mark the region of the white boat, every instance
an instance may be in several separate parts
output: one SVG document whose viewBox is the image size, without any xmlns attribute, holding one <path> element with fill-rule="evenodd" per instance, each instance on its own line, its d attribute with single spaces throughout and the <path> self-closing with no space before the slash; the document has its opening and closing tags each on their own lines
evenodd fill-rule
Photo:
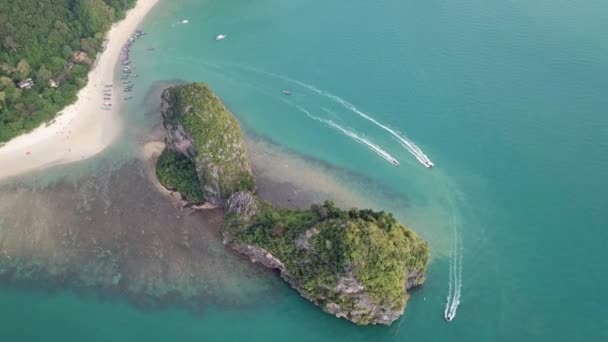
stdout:
<svg viewBox="0 0 608 342">
<path fill-rule="evenodd" d="M 286 95 L 291 95 L 291 92 L 287 90 L 282 90 L 282 93 Z"/>
<path fill-rule="evenodd" d="M 227 38 L 227 34 L 220 34 L 218 35 L 217 35 L 215 39 L 216 39 L 216 41 L 222 40 L 226 38 Z"/>
<path fill-rule="evenodd" d="M 430 161 L 425 161 L 424 164 L 424 166 L 428 168 L 432 168 L 434 165 L 434 163 Z"/>
<path fill-rule="evenodd" d="M 399 167 L 400 165 L 400 164 L 396 159 L 392 158 L 391 160 L 390 158 L 390 162 L 394 165 Z"/>
<path fill-rule="evenodd" d="M 185 19 L 180 22 L 183 24 L 188 24 L 189 22 L 189 21 Z"/>
</svg>

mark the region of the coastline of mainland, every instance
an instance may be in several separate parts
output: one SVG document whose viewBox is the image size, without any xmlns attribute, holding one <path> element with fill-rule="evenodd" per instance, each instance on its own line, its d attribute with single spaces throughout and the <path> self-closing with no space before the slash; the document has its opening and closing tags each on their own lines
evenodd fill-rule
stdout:
<svg viewBox="0 0 608 342">
<path fill-rule="evenodd" d="M 113 84 L 115 92 L 119 89 L 114 85 L 115 71 L 123 45 L 159 0 L 138 0 L 134 8 L 128 11 L 125 19 L 114 24 L 107 34 L 107 43 L 105 49 L 95 62 L 93 69 L 89 72 L 87 85 L 79 91 L 77 101 L 60 111 L 50 123 L 43 124 L 32 131 L 17 137 L 0 146 L 0 180 L 39 169 L 86 159 L 100 153 L 114 141 L 123 126 L 120 116 L 120 101 L 115 101 L 115 105 L 109 110 L 102 110 L 103 102 L 102 90 L 106 84 Z"/>
</svg>

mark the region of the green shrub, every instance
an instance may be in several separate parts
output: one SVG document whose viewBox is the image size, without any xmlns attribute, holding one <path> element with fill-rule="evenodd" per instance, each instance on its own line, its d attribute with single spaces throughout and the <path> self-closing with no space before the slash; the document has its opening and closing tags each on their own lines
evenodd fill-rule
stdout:
<svg viewBox="0 0 608 342">
<path fill-rule="evenodd" d="M 156 173 L 160 182 L 168 189 L 177 191 L 182 195 L 185 200 L 195 204 L 201 204 L 205 202 L 205 198 L 196 171 L 194 163 L 184 155 L 166 148 L 159 158 L 156 167 Z"/>
</svg>

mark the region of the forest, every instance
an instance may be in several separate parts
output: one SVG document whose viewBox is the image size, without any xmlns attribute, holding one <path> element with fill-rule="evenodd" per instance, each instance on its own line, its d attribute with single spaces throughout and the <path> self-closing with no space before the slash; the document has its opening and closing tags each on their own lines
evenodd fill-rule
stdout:
<svg viewBox="0 0 608 342">
<path fill-rule="evenodd" d="M 0 144 L 16 136 L 31 130 L 43 123 L 50 120 L 64 107 L 76 101 L 78 91 L 87 83 L 87 74 L 98 52 L 102 50 L 105 36 L 113 22 L 124 18 L 126 11 L 134 5 L 137 0 L 1 0 L 0 5 Z M 75 58 L 78 53 L 86 58 Z"/>
</svg>

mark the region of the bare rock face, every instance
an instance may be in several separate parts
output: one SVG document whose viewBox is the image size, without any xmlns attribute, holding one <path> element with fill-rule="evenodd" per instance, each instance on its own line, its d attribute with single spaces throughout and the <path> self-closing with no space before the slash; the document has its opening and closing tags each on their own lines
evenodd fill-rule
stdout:
<svg viewBox="0 0 608 342">
<path fill-rule="evenodd" d="M 251 218 L 257 214 L 258 210 L 258 201 L 255 195 L 250 192 L 243 191 L 239 191 L 231 196 L 226 203 L 227 214 L 232 214 L 236 215 L 241 219 L 249 222 Z"/>
</svg>

